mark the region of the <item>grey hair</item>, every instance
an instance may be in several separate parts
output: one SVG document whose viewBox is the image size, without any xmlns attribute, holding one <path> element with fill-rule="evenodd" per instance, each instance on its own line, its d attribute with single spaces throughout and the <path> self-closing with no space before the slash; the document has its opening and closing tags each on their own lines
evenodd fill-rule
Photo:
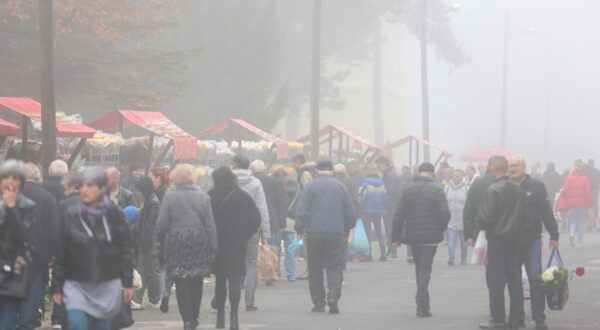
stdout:
<svg viewBox="0 0 600 330">
<path fill-rule="evenodd" d="M 342 164 L 336 164 L 334 167 L 334 171 L 336 174 L 340 174 L 347 175 L 346 166 Z"/>
<path fill-rule="evenodd" d="M 41 182 L 42 176 L 41 178 L 41 173 L 40 168 L 35 164 L 31 163 L 27 163 L 25 164 L 26 174 L 26 179 L 30 181 L 33 181 L 38 183 Z"/>
<path fill-rule="evenodd" d="M 107 186 L 108 182 L 108 177 L 105 170 L 98 166 L 93 166 L 91 167 L 87 167 L 82 171 L 81 176 L 81 181 L 90 180 L 96 184 L 99 188 L 103 188 Z"/>
<path fill-rule="evenodd" d="M 69 174 L 69 170 L 68 165 L 65 161 L 58 159 L 59 160 L 54 160 L 50 165 L 48 169 L 48 174 L 51 176 L 55 176 L 64 177 L 68 175 Z"/>
<path fill-rule="evenodd" d="M 27 173 L 25 165 L 22 161 L 13 159 L 9 159 L 3 163 L 0 167 L 0 179 L 3 179 L 11 175 L 15 175 L 18 176 L 22 184 L 24 184 L 26 180 Z"/>
<path fill-rule="evenodd" d="M 266 171 L 266 166 L 263 160 L 257 159 L 251 163 L 250 168 L 256 173 L 262 173 Z"/>
</svg>

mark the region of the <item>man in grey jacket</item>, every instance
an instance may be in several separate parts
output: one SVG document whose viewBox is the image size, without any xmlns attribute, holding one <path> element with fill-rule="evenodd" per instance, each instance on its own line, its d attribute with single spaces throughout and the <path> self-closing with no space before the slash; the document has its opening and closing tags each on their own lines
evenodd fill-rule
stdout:
<svg viewBox="0 0 600 330">
<path fill-rule="evenodd" d="M 257 267 L 258 247 L 259 235 L 265 241 L 270 240 L 270 226 L 269 213 L 265 195 L 261 182 L 253 174 L 249 169 L 250 163 L 248 157 L 241 155 L 236 155 L 232 161 L 232 169 L 238 180 L 238 184 L 240 188 L 251 196 L 255 203 L 261 215 L 261 223 L 259 231 L 248 241 L 246 260 L 246 274 L 245 295 L 246 311 L 256 311 L 255 298 L 255 293 L 258 281 L 257 274 Z"/>
</svg>

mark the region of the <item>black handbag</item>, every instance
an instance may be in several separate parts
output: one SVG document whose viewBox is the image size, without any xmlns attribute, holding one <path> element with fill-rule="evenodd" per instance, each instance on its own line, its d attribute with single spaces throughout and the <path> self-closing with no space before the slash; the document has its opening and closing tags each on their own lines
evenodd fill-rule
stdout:
<svg viewBox="0 0 600 330">
<path fill-rule="evenodd" d="M 27 295 L 27 279 L 28 267 L 24 266 L 17 274 L 14 270 L 15 263 L 16 262 L 4 259 L 0 259 L 0 296 L 7 297 L 24 299 Z"/>
<path fill-rule="evenodd" d="M 127 328 L 132 326 L 135 322 L 132 316 L 131 304 L 126 304 L 124 303 L 121 308 L 121 311 L 114 317 L 113 317 L 111 326 L 112 330 L 117 330 Z"/>
</svg>

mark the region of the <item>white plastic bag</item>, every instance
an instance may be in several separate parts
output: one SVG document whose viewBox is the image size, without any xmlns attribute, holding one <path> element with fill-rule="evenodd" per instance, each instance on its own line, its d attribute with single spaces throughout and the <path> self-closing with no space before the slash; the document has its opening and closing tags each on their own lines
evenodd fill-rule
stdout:
<svg viewBox="0 0 600 330">
<path fill-rule="evenodd" d="M 526 300 L 530 299 L 531 295 L 530 294 L 530 286 L 529 281 L 526 270 L 524 266 L 522 266 L 522 284 L 524 299 Z"/>
<path fill-rule="evenodd" d="M 480 231 L 477 238 L 473 251 L 473 254 L 470 262 L 474 265 L 487 265 L 487 249 L 488 245 L 485 231 Z"/>
<path fill-rule="evenodd" d="M 133 286 L 135 289 L 139 289 L 143 287 L 142 282 L 141 276 L 137 270 L 135 268 L 134 271 L 133 276 L 134 274 L 133 281 Z"/>
</svg>

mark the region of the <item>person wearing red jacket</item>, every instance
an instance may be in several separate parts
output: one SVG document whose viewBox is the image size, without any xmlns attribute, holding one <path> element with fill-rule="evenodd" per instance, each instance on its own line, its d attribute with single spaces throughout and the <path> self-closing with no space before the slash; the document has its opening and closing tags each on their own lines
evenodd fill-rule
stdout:
<svg viewBox="0 0 600 330">
<path fill-rule="evenodd" d="M 582 160 L 577 160 L 575 163 L 575 168 L 567 178 L 561 192 L 562 196 L 561 197 L 565 199 L 569 211 L 570 229 L 570 245 L 575 247 L 575 234 L 577 231 L 579 245 L 582 244 L 586 221 L 589 213 L 589 210 L 592 205 L 592 194 L 591 185 L 588 177 L 585 175 L 584 170 L 585 166 Z"/>
</svg>

